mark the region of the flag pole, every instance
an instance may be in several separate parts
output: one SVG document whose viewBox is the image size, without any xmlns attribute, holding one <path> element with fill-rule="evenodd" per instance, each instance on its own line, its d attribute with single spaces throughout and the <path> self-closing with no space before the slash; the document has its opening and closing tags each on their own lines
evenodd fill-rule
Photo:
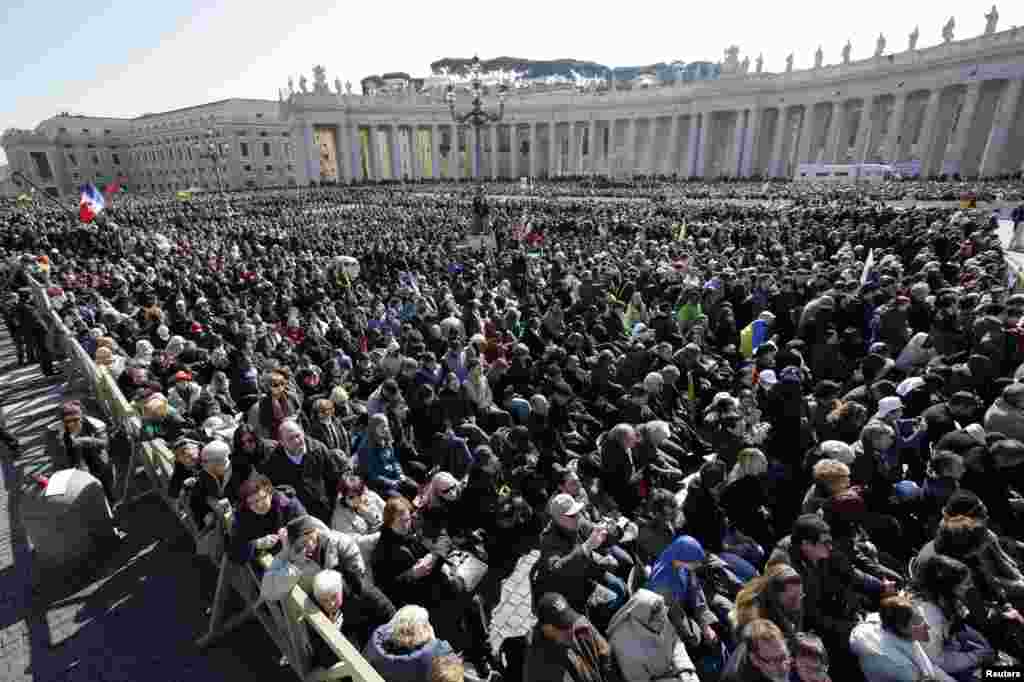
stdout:
<svg viewBox="0 0 1024 682">
<path fill-rule="evenodd" d="M 16 170 L 11 173 L 11 177 L 26 183 L 36 190 L 36 193 L 41 194 L 65 211 L 77 222 L 79 221 L 79 216 L 66 206 L 64 205 L 57 199 L 40 188 L 31 180 L 20 171 Z"/>
</svg>

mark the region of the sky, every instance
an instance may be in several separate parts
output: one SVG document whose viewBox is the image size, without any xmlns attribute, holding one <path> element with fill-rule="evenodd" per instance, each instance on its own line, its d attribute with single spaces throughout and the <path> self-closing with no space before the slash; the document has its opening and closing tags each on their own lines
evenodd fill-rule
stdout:
<svg viewBox="0 0 1024 682">
<path fill-rule="evenodd" d="M 982 33 L 991 3 L 981 0 L 861 0 L 853 2 L 733 0 L 720 6 L 707 2 L 696 12 L 691 3 L 644 0 L 590 4 L 531 0 L 506 3 L 460 0 L 440 2 L 362 2 L 230 0 L 127 1 L 0 0 L 0 61 L 6 74 L 0 80 L 0 128 L 34 128 L 40 121 L 64 110 L 74 114 L 130 117 L 235 97 L 273 99 L 291 76 L 308 75 L 316 63 L 326 67 L 328 83 L 351 81 L 355 91 L 364 76 L 402 70 L 416 77 L 428 75 L 430 62 L 444 57 L 507 56 L 535 59 L 575 58 L 613 66 L 637 66 L 663 61 L 720 61 L 727 46 L 738 45 L 741 57 L 763 54 L 765 71 L 783 71 L 785 57 L 793 52 L 795 69 L 809 67 L 820 44 L 827 63 L 839 62 L 842 46 L 852 41 L 852 60 L 872 56 L 879 32 L 887 37 L 887 51 L 906 50 L 908 34 L 920 26 L 919 49 L 941 42 L 941 28 L 954 15 L 957 40 Z M 998 29 L 1024 24 L 1024 3 L 1002 3 Z M 0 165 L 7 162 L 0 148 Z"/>
</svg>

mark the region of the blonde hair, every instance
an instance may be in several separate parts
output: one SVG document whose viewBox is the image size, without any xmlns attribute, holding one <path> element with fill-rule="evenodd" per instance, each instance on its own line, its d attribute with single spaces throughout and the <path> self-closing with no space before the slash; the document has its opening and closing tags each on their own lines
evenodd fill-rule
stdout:
<svg viewBox="0 0 1024 682">
<path fill-rule="evenodd" d="M 812 471 L 815 482 L 827 487 L 831 493 L 835 494 L 842 491 L 838 489 L 839 484 L 842 479 L 849 479 L 850 475 L 850 469 L 846 464 L 835 459 L 826 458 L 821 460 L 815 464 Z"/>
<path fill-rule="evenodd" d="M 793 570 L 785 563 L 774 563 L 767 567 L 764 574 L 751 579 L 740 591 L 736 596 L 734 615 L 736 629 L 740 630 L 749 623 L 766 616 L 761 610 L 760 603 L 760 596 L 771 587 L 774 580 Z"/>
<path fill-rule="evenodd" d="M 465 670 L 463 661 L 460 656 L 453 654 L 444 655 L 433 659 L 431 671 L 430 682 L 462 682 L 465 678 Z"/>
<path fill-rule="evenodd" d="M 728 477 L 728 482 L 733 482 L 747 476 L 758 476 L 764 474 L 768 471 L 768 462 L 764 453 L 760 450 L 756 448 L 745 448 L 738 453 L 736 462 Z"/>
<path fill-rule="evenodd" d="M 434 630 L 429 621 L 429 613 L 425 608 L 415 605 L 407 605 L 398 610 L 389 623 L 392 629 L 390 641 L 401 648 L 408 649 L 414 649 L 419 647 L 435 638 Z"/>
</svg>

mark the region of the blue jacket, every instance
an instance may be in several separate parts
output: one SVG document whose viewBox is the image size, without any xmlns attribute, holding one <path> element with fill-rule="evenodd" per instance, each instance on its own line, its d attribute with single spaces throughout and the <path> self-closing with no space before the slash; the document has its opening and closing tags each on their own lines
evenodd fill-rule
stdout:
<svg viewBox="0 0 1024 682">
<path fill-rule="evenodd" d="M 375 630 L 367 644 L 363 654 L 366 659 L 387 682 L 429 682 L 433 659 L 453 652 L 452 648 L 446 640 L 434 639 L 416 649 L 409 651 L 398 650 L 389 642 L 391 635 L 391 624 L 383 624 Z"/>
<path fill-rule="evenodd" d="M 363 475 L 368 485 L 375 490 L 393 488 L 398 484 L 403 474 L 402 468 L 393 448 L 389 447 L 372 447 L 365 443 L 358 450 L 358 459 L 360 471 Z"/>
</svg>

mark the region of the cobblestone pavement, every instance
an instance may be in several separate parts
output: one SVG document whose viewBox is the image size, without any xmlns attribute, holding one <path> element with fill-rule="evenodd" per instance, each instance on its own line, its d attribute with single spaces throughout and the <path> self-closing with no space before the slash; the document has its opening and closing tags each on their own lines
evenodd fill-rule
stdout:
<svg viewBox="0 0 1024 682">
<path fill-rule="evenodd" d="M 125 542 L 82 565 L 59 573 L 41 574 L 36 566 L 20 519 L 19 500 L 21 487 L 30 473 L 49 473 L 52 469 L 47 453 L 48 427 L 56 423 L 58 406 L 71 390 L 62 378 L 45 378 L 36 366 L 18 368 L 9 334 L 0 326 L 0 399 L 8 424 L 22 444 L 22 454 L 15 461 L 0 444 L 0 614 L 0 682 L 218 682 L 230 680 L 291 681 L 297 679 L 289 668 L 279 668 L 280 653 L 257 621 L 251 621 L 204 653 L 196 649 L 192 642 L 206 630 L 206 614 L 217 579 L 212 565 L 194 556 L 191 541 L 158 499 L 152 496 L 118 507 L 118 524 L 127 534 Z M 536 550 L 522 558 L 503 588 L 502 602 L 492 616 L 492 644 L 496 651 L 503 637 L 523 634 L 532 626 L 528 574 L 537 557 Z"/>
</svg>

